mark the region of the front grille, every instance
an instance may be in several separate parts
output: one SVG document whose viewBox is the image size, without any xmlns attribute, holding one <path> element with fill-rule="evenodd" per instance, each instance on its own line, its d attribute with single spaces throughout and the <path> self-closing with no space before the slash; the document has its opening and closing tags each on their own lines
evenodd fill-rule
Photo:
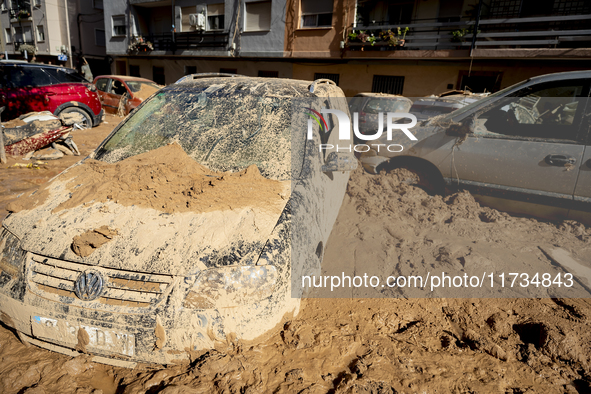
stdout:
<svg viewBox="0 0 591 394">
<path fill-rule="evenodd" d="M 91 302 L 112 305 L 136 308 L 149 307 L 156 304 L 167 294 L 174 277 L 168 275 L 146 274 L 129 271 L 85 265 L 31 254 L 29 259 L 28 276 L 32 291 L 41 296 L 58 301 L 70 304 L 79 304 L 85 306 Z M 92 301 L 84 301 L 79 299 L 74 292 L 75 282 L 81 274 L 88 270 L 98 271 L 104 279 L 103 289 L 99 297 Z"/>
</svg>

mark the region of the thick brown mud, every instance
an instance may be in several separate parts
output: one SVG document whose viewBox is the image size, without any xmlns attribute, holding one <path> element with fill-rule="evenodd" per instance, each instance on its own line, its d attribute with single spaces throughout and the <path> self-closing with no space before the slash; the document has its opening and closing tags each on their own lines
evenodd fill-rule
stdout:
<svg viewBox="0 0 591 394">
<path fill-rule="evenodd" d="M 133 370 L 92 363 L 85 354 L 72 358 L 23 344 L 11 330 L 0 327 L 0 392 L 5 393 L 235 393 L 562 393 L 591 393 L 591 301 L 586 299 L 545 298 L 481 299 L 425 299 L 357 298 L 350 292 L 340 298 L 303 299 L 300 314 L 255 343 L 229 341 L 212 350 L 193 354 L 191 363 L 159 367 L 140 365 Z M 371 256 L 385 272 L 392 272 L 401 261 L 418 265 L 424 260 L 456 265 L 471 259 L 486 258 L 499 264 L 532 255 L 538 260 L 545 258 L 538 246 L 559 247 L 583 263 L 589 264 L 591 230 L 575 222 L 547 223 L 528 218 L 518 218 L 481 206 L 468 193 L 459 193 L 445 198 L 433 197 L 406 183 L 404 174 L 386 174 L 372 176 L 357 170 L 352 176 L 344 203 L 325 252 L 327 263 L 347 250 L 354 256 Z M 43 170 L 18 169 L 0 168 L 0 183 L 11 187 L 0 202 L 9 200 L 26 185 L 34 187 L 59 171 L 58 160 Z M 78 145 L 90 150 L 93 129 L 74 136 Z"/>
</svg>

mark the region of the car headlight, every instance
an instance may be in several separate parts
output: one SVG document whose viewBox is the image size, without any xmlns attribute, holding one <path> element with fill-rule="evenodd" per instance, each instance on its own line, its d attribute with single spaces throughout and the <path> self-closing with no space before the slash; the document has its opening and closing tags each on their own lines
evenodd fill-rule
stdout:
<svg viewBox="0 0 591 394">
<path fill-rule="evenodd" d="M 272 265 L 264 265 L 260 266 L 232 266 L 208 269 L 201 272 L 188 293 L 184 303 L 185 308 L 204 309 L 234 307 L 253 303 L 271 296 L 275 289 L 278 276 L 277 269 Z"/>
<path fill-rule="evenodd" d="M 0 231 L 0 287 L 4 286 L 9 280 L 19 276 L 22 271 L 23 264 L 26 252 L 20 247 L 20 240 L 3 227 Z"/>
</svg>

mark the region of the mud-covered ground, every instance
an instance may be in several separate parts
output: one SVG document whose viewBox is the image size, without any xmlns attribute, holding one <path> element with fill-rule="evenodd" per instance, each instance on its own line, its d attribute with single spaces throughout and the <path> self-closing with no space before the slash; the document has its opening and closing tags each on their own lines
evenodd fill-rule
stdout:
<svg viewBox="0 0 591 394">
<path fill-rule="evenodd" d="M 303 299 L 300 314 L 257 343 L 221 342 L 215 350 L 194 354 L 191 364 L 154 368 L 139 365 L 134 371 L 88 362 L 85 355 L 72 358 L 22 344 L 12 331 L 0 326 L 0 393 L 208 393 L 212 392 L 245 393 L 489 393 L 591 393 L 591 301 L 584 299 L 517 299 L 430 299 L 354 298 L 351 292 L 341 295 L 350 298 Z M 547 223 L 525 218 L 516 218 L 478 205 L 469 194 L 462 193 L 445 198 L 433 197 L 401 181 L 399 174 L 368 175 L 356 170 L 352 177 L 339 218 L 326 248 L 325 257 L 328 266 L 346 251 L 353 266 L 372 259 L 375 268 L 389 274 L 405 274 L 404 267 L 430 261 L 456 266 L 486 261 L 499 262 L 530 258 L 539 263 L 546 258 L 540 248 L 561 248 L 587 267 L 591 259 L 591 230 L 574 223 Z M 43 165 L 40 169 L 0 167 L 0 216 L 4 216 L 3 208 L 17 193 L 40 184 L 78 159 L 67 157 Z M 117 118 L 108 116 L 107 123 L 91 130 L 77 132 L 73 137 L 84 155 L 100 142 L 116 124 Z M 26 161 L 12 158 L 8 166 Z"/>
</svg>

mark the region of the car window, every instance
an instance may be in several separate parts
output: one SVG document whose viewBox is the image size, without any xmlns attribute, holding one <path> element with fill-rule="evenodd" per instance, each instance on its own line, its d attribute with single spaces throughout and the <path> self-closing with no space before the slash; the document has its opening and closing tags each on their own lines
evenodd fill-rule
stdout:
<svg viewBox="0 0 591 394">
<path fill-rule="evenodd" d="M 146 89 L 154 91 L 154 92 L 160 89 L 160 86 L 154 83 L 135 81 L 129 81 L 128 80 L 127 85 L 131 91 L 131 92 L 135 93 L 138 92 L 143 89 Z"/>
<path fill-rule="evenodd" d="M 9 88 L 18 88 L 42 86 L 50 85 L 52 83 L 50 77 L 43 72 L 41 68 L 33 67 L 5 67 L 3 73 L 3 85 Z"/>
<path fill-rule="evenodd" d="M 66 69 L 52 68 L 42 68 L 43 71 L 50 76 L 52 84 L 65 83 L 78 83 L 82 82 L 86 83 L 89 82 L 75 73 Z"/>
<path fill-rule="evenodd" d="M 411 103 L 406 100 L 389 99 L 381 98 L 371 98 L 366 104 L 362 111 L 370 114 L 375 114 L 387 112 L 406 112 L 410 109 Z"/>
<path fill-rule="evenodd" d="M 536 85 L 520 90 L 510 97 L 506 97 L 495 101 L 492 107 L 488 108 L 476 118 L 476 134 L 492 136 L 507 136 L 567 140 L 576 140 L 581 112 L 586 103 L 586 97 L 587 89 L 584 81 L 566 81 L 559 83 L 548 83 Z"/>
<path fill-rule="evenodd" d="M 190 85 L 181 84 L 160 92 L 144 103 L 105 143 L 97 152 L 96 159 L 111 163 L 175 142 L 179 143 L 188 154 L 199 163 L 214 171 L 232 171 L 244 169 L 253 164 L 257 166 L 263 176 L 273 179 L 285 180 L 290 179 L 290 152 L 292 144 L 291 128 L 292 110 L 292 102 L 290 98 L 282 98 L 257 96 L 236 90 L 215 91 L 216 85 L 212 85 L 206 90 L 201 91 Z"/>
<path fill-rule="evenodd" d="M 107 85 L 109 80 L 106 78 L 101 78 L 97 80 L 96 84 L 95 84 L 97 89 L 100 91 L 106 92 L 107 90 Z"/>
<path fill-rule="evenodd" d="M 123 83 L 117 80 L 112 80 L 111 87 L 111 91 L 110 93 L 117 95 L 122 95 L 127 92 L 127 91 Z"/>
</svg>

